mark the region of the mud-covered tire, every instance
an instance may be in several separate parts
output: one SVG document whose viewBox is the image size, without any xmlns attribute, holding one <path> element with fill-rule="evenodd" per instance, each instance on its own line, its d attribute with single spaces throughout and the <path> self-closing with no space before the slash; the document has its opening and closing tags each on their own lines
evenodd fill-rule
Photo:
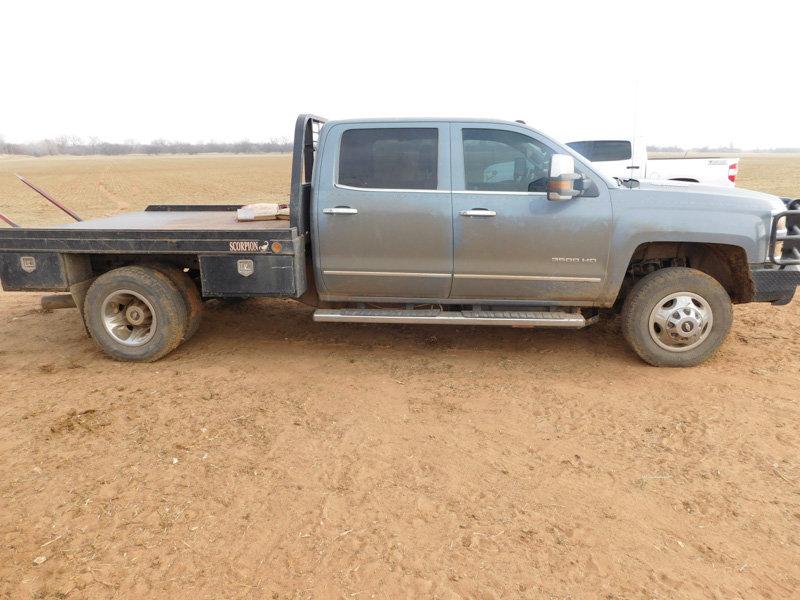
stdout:
<svg viewBox="0 0 800 600">
<path fill-rule="evenodd" d="M 203 301 L 195 283 L 189 275 L 176 267 L 160 264 L 156 264 L 151 266 L 167 275 L 176 286 L 181 294 L 187 307 L 188 312 L 186 329 L 183 335 L 182 341 L 186 342 L 196 333 L 202 320 L 203 306 Z"/>
<path fill-rule="evenodd" d="M 637 282 L 625 298 L 621 316 L 621 326 L 624 337 L 639 357 L 653 366 L 684 367 L 697 365 L 708 359 L 719 347 L 729 332 L 732 322 L 732 303 L 724 287 L 715 279 L 697 270 L 681 267 L 670 267 L 653 272 Z M 694 312 L 701 317 L 699 321 L 686 324 L 690 331 L 695 327 L 704 333 L 682 347 L 683 340 L 672 342 L 664 339 L 672 333 L 661 334 L 662 330 L 657 321 L 658 315 L 671 312 L 670 302 L 661 303 L 672 296 L 688 299 L 695 303 L 688 306 L 687 312 Z M 703 322 L 708 325 L 707 330 L 702 326 Z"/>
<path fill-rule="evenodd" d="M 115 360 L 131 362 L 151 362 L 161 358 L 176 348 L 181 342 L 187 329 L 188 310 L 181 293 L 175 283 L 160 270 L 143 266 L 130 266 L 113 270 L 98 277 L 88 290 L 83 307 L 87 328 L 97 346 Z M 123 302 L 126 298 L 145 306 L 152 327 L 140 326 L 145 332 L 139 345 L 129 345 L 123 340 L 125 327 L 134 330 L 132 325 L 112 325 L 108 323 L 126 315 Z"/>
</svg>

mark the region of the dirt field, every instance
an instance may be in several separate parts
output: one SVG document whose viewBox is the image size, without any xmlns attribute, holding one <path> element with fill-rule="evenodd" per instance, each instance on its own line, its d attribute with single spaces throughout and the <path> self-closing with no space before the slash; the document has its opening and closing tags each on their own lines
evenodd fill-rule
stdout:
<svg viewBox="0 0 800 600">
<path fill-rule="evenodd" d="M 499 329 L 313 324 L 307 307 L 283 301 L 249 301 L 239 305 L 208 304 L 206 318 L 194 340 L 154 365 L 119 364 L 105 359 L 86 337 L 75 311 L 40 312 L 36 295 L 0 293 L 0 598 L 304 598 L 787 599 L 800 597 L 800 335 L 800 300 L 786 307 L 737 306 L 732 334 L 712 362 L 686 371 L 646 367 L 624 344 L 614 321 L 574 333 Z M 238 202 L 282 197 L 288 184 L 289 160 L 283 156 L 224 157 L 0 159 L 0 208 L 27 225 L 60 222 L 62 217 L 14 179 L 12 172 L 25 174 L 89 217 L 161 202 Z M 800 195 L 800 157 L 747 157 L 741 164 L 740 186 Z"/>
</svg>

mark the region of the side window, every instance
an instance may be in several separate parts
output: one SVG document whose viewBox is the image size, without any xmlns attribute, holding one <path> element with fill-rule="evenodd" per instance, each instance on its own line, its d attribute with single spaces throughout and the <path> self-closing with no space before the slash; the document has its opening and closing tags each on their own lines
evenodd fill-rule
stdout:
<svg viewBox="0 0 800 600">
<path fill-rule="evenodd" d="M 466 128 L 462 130 L 463 138 L 465 189 L 483 191 L 545 192 L 553 151 L 543 144 L 521 133 L 503 130 Z"/>
<path fill-rule="evenodd" d="M 434 128 L 370 128 L 366 129 L 349 129 L 343 133 L 340 147 L 338 184 L 361 188 L 406 189 L 436 190 L 438 182 L 438 130 Z"/>
<path fill-rule="evenodd" d="M 627 160 L 632 157 L 632 149 L 630 141 L 620 140 L 595 140 L 593 141 L 583 141 L 569 142 L 567 145 L 590 161 L 618 161 Z"/>
</svg>

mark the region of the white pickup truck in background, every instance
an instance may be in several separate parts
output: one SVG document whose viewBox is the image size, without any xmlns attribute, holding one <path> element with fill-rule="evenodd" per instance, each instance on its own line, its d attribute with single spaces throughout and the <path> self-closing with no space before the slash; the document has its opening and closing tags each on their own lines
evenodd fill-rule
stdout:
<svg viewBox="0 0 800 600">
<path fill-rule="evenodd" d="M 634 139 L 620 137 L 604 139 L 593 139 L 567 142 L 568 146 L 589 160 L 606 175 L 624 180 L 628 179 L 647 180 L 674 180 L 726 187 L 734 187 L 738 169 L 739 157 L 660 158 L 649 158 L 644 138 L 638 137 Z"/>
</svg>

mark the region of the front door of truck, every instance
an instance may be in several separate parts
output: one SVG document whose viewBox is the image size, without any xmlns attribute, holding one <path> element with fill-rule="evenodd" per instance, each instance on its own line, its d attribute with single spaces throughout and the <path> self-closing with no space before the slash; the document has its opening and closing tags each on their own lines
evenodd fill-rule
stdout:
<svg viewBox="0 0 800 600">
<path fill-rule="evenodd" d="M 576 162 L 577 167 L 594 179 L 597 190 L 593 197 L 582 197 L 560 202 L 546 200 L 546 184 L 552 154 L 564 151 L 525 127 L 478 123 L 464 123 L 452 125 L 454 272 L 451 299 L 499 299 L 546 303 L 552 301 L 590 301 L 600 296 L 606 273 L 611 227 L 611 207 L 609 193 L 601 179 Z"/>
<path fill-rule="evenodd" d="M 423 121 L 418 123 L 406 122 L 335 124 L 326 133 L 316 185 L 315 222 L 315 256 L 320 296 L 324 299 L 443 299 L 448 296 L 452 278 L 453 252 L 449 124 Z"/>
</svg>

